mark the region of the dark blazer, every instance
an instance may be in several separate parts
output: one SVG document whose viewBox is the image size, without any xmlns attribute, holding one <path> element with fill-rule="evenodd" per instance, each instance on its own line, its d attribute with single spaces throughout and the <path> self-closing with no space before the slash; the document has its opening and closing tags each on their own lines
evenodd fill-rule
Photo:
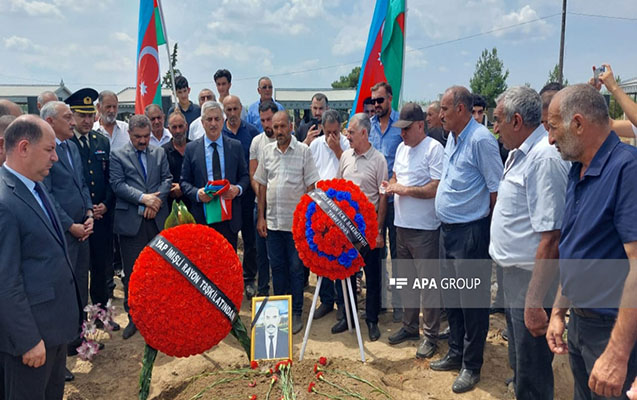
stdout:
<svg viewBox="0 0 637 400">
<path fill-rule="evenodd" d="M 84 178 L 91 195 L 91 200 L 93 204 L 105 203 L 108 213 L 112 210 L 115 202 L 115 198 L 109 182 L 110 146 L 109 140 L 102 134 L 96 131 L 92 131 L 87 134 L 90 150 L 85 152 L 78 138 L 74 135 L 71 139 L 77 146 L 82 161 Z"/>
<path fill-rule="evenodd" d="M 68 146 L 73 162 L 73 166 L 69 165 L 69 160 L 66 154 L 62 149 L 58 143 L 56 146 L 56 152 L 58 156 L 58 162 L 54 163 L 48 175 L 43 182 L 51 194 L 63 228 L 63 231 L 67 231 L 73 223 L 82 223 L 87 211 L 92 208 L 91 195 L 84 179 L 83 166 L 79 151 L 76 145 L 71 140 L 67 140 Z"/>
<path fill-rule="evenodd" d="M 272 358 L 291 358 L 289 351 L 289 333 L 279 328 L 278 330 L 276 347 L 274 351 L 275 353 Z M 261 326 L 254 329 L 255 330 L 254 359 L 264 359 L 267 357 L 267 353 L 265 337 L 265 328 Z"/>
<path fill-rule="evenodd" d="M 129 236 L 134 236 L 138 233 L 143 217 L 139 210 L 142 205 L 139 200 L 142 194 L 148 194 L 160 192 L 159 196 L 162 201 L 162 205 L 154 220 L 159 231 L 163 230 L 165 220 L 169 213 L 167 205 L 168 194 L 171 187 L 172 177 L 164 150 L 160 147 L 148 146 L 147 151 L 147 179 L 145 180 L 135 149 L 131 142 L 111 152 L 110 161 L 110 178 L 111 186 L 116 198 L 114 221 L 114 233 Z"/>
<path fill-rule="evenodd" d="M 197 223 L 206 224 L 203 205 L 198 199 L 197 191 L 206 185 L 208 181 L 204 144 L 204 136 L 187 144 L 182 167 L 180 182 L 181 189 L 184 194 L 192 203 L 191 211 Z M 225 177 L 230 183 L 241 187 L 244 194 L 250 185 L 248 171 L 241 142 L 223 135 L 223 144 L 225 171 Z M 232 218 L 230 222 L 230 229 L 235 233 L 239 231 L 242 225 L 241 214 L 241 196 L 236 196 L 232 202 Z"/>
<path fill-rule="evenodd" d="M 80 324 L 80 304 L 72 266 L 69 258 L 64 239 L 57 234 L 54 226 L 34 196 L 20 179 L 4 168 L 0 168 L 0 252 L 2 259 L 0 266 L 0 348 L 0 352 L 18 356 L 23 355 L 42 339 L 47 347 L 66 344 L 78 336 Z M 54 221 L 62 232 L 58 216 L 54 215 Z M 52 205 L 52 199 L 45 194 Z"/>
</svg>

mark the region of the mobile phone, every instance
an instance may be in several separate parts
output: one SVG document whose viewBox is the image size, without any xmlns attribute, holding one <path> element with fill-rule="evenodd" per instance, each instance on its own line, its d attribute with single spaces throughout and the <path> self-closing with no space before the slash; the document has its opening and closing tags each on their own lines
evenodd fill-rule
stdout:
<svg viewBox="0 0 637 400">
<path fill-rule="evenodd" d="M 599 80 L 599 75 L 604 72 L 605 72 L 605 66 L 601 65 L 603 66 L 597 67 L 593 67 L 594 74 L 594 78 L 595 84 L 598 84 Z"/>
</svg>

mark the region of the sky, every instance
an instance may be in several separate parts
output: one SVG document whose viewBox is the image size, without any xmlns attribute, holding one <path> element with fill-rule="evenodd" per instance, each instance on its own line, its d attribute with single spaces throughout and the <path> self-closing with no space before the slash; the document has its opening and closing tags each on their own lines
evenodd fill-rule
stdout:
<svg viewBox="0 0 637 400">
<path fill-rule="evenodd" d="M 212 76 L 218 68 L 227 68 L 233 75 L 231 93 L 239 96 L 245 106 L 257 100 L 257 78 L 263 75 L 271 76 L 275 88 L 329 88 L 331 83 L 361 64 L 374 7 L 373 0 L 164 0 L 162 4 L 169 44 L 179 43 L 178 67 L 191 84 L 191 100 L 196 101 L 197 92 L 204 87 L 215 89 Z M 453 84 L 468 86 L 481 51 L 495 47 L 509 74 L 508 86 L 529 84 L 538 91 L 546 82 L 549 72 L 558 63 L 562 0 L 519 0 L 407 0 L 405 65 L 402 99 L 406 101 L 427 101 L 435 99 Z M 71 91 L 85 87 L 118 92 L 126 87 L 135 85 L 137 34 L 139 2 L 128 0 L 105 0 L 82 2 L 74 0 L 0 0 L 0 84 L 58 84 L 62 78 Z M 634 0 L 569 0 L 566 28 L 564 75 L 572 83 L 588 81 L 593 64 L 610 63 L 615 73 L 625 79 L 637 77 L 637 6 Z M 160 63 L 163 73 L 168 69 L 167 50 L 162 46 Z"/>
</svg>

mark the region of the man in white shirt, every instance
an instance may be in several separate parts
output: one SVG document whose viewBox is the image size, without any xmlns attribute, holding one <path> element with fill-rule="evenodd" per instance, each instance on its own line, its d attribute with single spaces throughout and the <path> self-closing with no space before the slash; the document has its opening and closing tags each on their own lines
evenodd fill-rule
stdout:
<svg viewBox="0 0 637 400">
<path fill-rule="evenodd" d="M 425 115 L 418 103 L 407 103 L 402 108 L 399 119 L 393 126 L 400 128 L 403 141 L 397 148 L 392 177 L 385 185 L 387 194 L 395 194 L 395 214 L 394 221 L 397 231 L 397 258 L 399 277 L 407 277 L 409 282 L 423 278 L 438 281 L 439 273 L 438 255 L 440 221 L 435 212 L 434 200 L 442 172 L 444 149 L 438 141 L 426 136 L 425 129 Z M 425 290 L 416 289 L 401 295 L 404 309 L 402 328 L 388 339 L 393 346 L 407 340 L 419 340 L 421 295 L 423 298 L 423 330 L 425 338 L 420 345 L 415 356 L 419 358 L 431 358 L 436 352 L 440 323 L 440 294 L 437 288 L 429 287 Z"/>
<path fill-rule="evenodd" d="M 151 104 L 145 107 L 145 115 L 151 120 L 151 133 L 149 145 L 157 147 L 160 147 L 167 143 L 172 139 L 172 135 L 168 129 L 164 127 L 165 115 L 161 107 L 155 104 Z"/>
<path fill-rule="evenodd" d="M 115 150 L 130 142 L 130 138 L 128 132 L 128 125 L 126 122 L 117 120 L 118 108 L 118 97 L 114 92 L 106 90 L 99 93 L 97 106 L 97 110 L 99 114 L 99 120 L 94 122 L 93 126 L 93 130 L 100 132 L 109 139 L 111 151 Z"/>
</svg>

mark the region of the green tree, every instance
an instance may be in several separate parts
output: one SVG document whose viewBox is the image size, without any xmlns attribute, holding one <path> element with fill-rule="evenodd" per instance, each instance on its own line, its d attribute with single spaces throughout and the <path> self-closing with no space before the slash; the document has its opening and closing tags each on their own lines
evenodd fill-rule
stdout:
<svg viewBox="0 0 637 400">
<path fill-rule="evenodd" d="M 335 89 L 356 89 L 357 87 L 361 70 L 361 67 L 354 67 L 348 75 L 342 76 L 336 81 L 332 82 L 331 86 Z"/>
<path fill-rule="evenodd" d="M 614 96 L 610 95 L 608 91 L 604 89 L 603 93 L 606 93 L 604 97 L 609 96 L 609 114 L 610 118 L 615 119 L 623 119 L 624 111 L 616 100 Z M 622 80 L 618 74 L 615 78 L 617 83 L 620 84 Z"/>
<path fill-rule="evenodd" d="M 175 42 L 172 53 L 170 57 L 170 61 L 174 72 L 175 77 L 182 75 L 180 71 L 177 67 L 176 69 L 177 64 L 178 44 L 179 43 Z M 170 71 L 170 67 L 165 74 L 162 80 L 162 88 L 168 89 L 172 89 L 172 81 Z"/>
<path fill-rule="evenodd" d="M 470 87 L 473 93 L 481 94 L 487 102 L 488 107 L 492 108 L 495 107 L 495 101 L 496 97 L 507 89 L 506 80 L 509 74 L 508 68 L 505 72 L 503 62 L 497 57 L 497 50 L 494 46 L 490 53 L 486 48 L 482 53 L 476 64 L 476 68 L 473 76 L 470 81 Z"/>
<path fill-rule="evenodd" d="M 549 75 L 546 84 L 553 82 L 559 82 L 559 64 L 555 64 L 555 65 L 552 71 L 549 71 Z M 563 87 L 568 86 L 568 80 L 564 75 L 563 78 Z"/>
</svg>

